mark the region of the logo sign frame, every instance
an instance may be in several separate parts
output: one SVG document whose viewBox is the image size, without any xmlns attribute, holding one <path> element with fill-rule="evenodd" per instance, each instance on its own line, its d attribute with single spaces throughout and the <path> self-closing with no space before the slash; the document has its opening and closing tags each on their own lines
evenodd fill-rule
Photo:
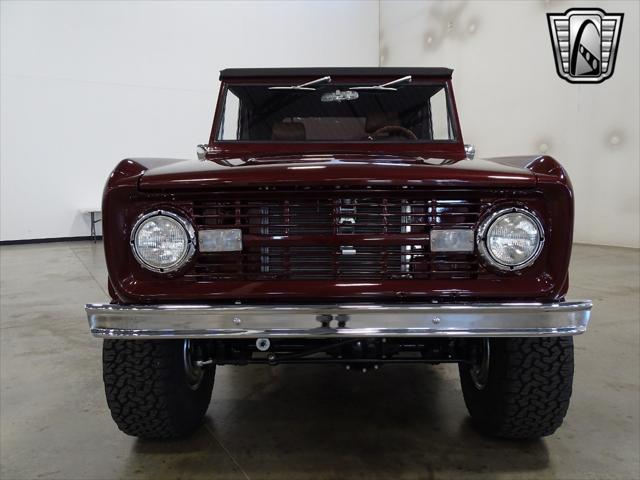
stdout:
<svg viewBox="0 0 640 480">
<path fill-rule="evenodd" d="M 548 13 L 547 17 L 550 36 L 555 59 L 556 69 L 559 76 L 570 83 L 600 83 L 613 76 L 624 14 L 620 13 L 609 14 L 598 8 L 572 8 L 562 13 Z"/>
</svg>

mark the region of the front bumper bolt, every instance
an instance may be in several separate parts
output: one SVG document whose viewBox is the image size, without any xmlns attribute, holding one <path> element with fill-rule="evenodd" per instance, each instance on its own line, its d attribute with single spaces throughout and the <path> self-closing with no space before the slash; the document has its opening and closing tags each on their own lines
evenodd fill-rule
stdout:
<svg viewBox="0 0 640 480">
<path fill-rule="evenodd" d="M 324 328 L 329 328 L 331 322 L 333 318 L 333 316 L 329 314 L 322 314 L 316 316 L 316 320 L 322 324 L 320 325 Z"/>
<path fill-rule="evenodd" d="M 346 324 L 349 319 L 349 315 L 343 314 L 338 314 L 336 317 L 336 319 L 338 323 L 338 327 L 341 328 L 345 328 L 346 326 Z"/>
<path fill-rule="evenodd" d="M 263 352 L 269 350 L 270 346 L 270 340 L 267 338 L 260 338 L 256 340 L 256 347 L 259 351 Z"/>
</svg>

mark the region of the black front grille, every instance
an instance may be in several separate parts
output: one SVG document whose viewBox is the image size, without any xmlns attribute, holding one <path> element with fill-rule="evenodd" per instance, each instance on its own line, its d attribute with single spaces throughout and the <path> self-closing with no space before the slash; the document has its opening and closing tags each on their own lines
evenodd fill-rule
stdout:
<svg viewBox="0 0 640 480">
<path fill-rule="evenodd" d="M 249 201 L 235 200 L 210 202 L 204 201 L 194 203 L 194 214 L 196 222 L 200 228 L 211 228 L 227 226 L 243 226 L 243 232 L 260 235 L 315 235 L 389 233 L 426 233 L 429 226 L 445 225 L 472 226 L 476 223 L 481 205 L 477 202 L 452 199 L 430 200 L 389 200 L 385 198 L 349 198 L 266 201 Z"/>
<path fill-rule="evenodd" d="M 223 199 L 199 198 L 193 202 L 193 214 L 198 229 L 239 228 L 243 231 L 243 252 L 200 253 L 186 278 L 201 281 L 230 280 L 382 280 L 388 279 L 477 278 L 480 267 L 475 253 L 433 253 L 429 247 L 429 235 L 432 228 L 474 228 L 482 212 L 492 204 L 492 198 L 477 194 L 464 199 L 447 191 L 437 195 L 397 191 L 392 195 L 348 193 L 322 198 L 303 192 L 288 195 L 255 193 Z"/>
<path fill-rule="evenodd" d="M 450 278 L 473 278 L 477 273 L 478 266 L 475 254 L 432 254 L 428 252 L 417 250 L 417 246 L 385 246 L 369 247 L 351 246 L 355 253 L 345 255 L 343 250 L 327 247 L 293 247 L 273 247 L 249 248 L 244 253 L 233 253 L 201 254 L 194 268 L 185 277 L 202 281 L 217 280 L 325 280 L 333 279 L 360 280 L 409 279 Z"/>
</svg>

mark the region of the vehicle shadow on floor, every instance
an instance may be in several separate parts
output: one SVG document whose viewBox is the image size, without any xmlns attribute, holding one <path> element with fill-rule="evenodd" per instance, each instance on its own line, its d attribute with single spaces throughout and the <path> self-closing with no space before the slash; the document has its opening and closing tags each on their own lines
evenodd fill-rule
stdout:
<svg viewBox="0 0 640 480">
<path fill-rule="evenodd" d="M 189 439 L 161 443 L 137 441 L 134 453 L 145 455 L 163 454 L 182 455 L 185 476 L 196 476 L 203 466 L 203 457 L 214 454 L 220 445 L 248 476 L 254 478 L 338 478 L 361 477 L 366 471 L 366 478 L 424 478 L 435 472 L 446 473 L 446 477 L 466 477 L 474 473 L 487 475 L 491 472 L 533 472 L 549 467 L 549 454 L 544 440 L 517 442 L 487 438 L 475 431 L 467 415 L 454 366 L 388 365 L 377 371 L 364 374 L 329 366 L 292 366 L 272 368 L 261 366 L 219 368 L 212 403 L 204 426 Z M 216 437 L 213 444 L 207 433 Z"/>
</svg>

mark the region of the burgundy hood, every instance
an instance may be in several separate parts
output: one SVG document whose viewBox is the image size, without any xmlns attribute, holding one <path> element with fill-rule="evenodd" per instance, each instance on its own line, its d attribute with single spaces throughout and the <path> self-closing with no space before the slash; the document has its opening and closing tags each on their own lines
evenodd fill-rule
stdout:
<svg viewBox="0 0 640 480">
<path fill-rule="evenodd" d="M 510 157 L 491 159 L 458 160 L 424 159 L 420 157 L 365 155 L 353 156 L 341 156 L 264 158 L 239 166 L 225 166 L 212 161 L 141 159 L 131 159 L 146 169 L 139 183 L 140 190 L 205 189 L 269 186 L 293 186 L 297 185 L 385 186 L 407 185 L 427 187 L 531 187 L 537 184 L 536 173 L 550 173 L 549 166 L 558 165 L 549 157 Z"/>
</svg>

